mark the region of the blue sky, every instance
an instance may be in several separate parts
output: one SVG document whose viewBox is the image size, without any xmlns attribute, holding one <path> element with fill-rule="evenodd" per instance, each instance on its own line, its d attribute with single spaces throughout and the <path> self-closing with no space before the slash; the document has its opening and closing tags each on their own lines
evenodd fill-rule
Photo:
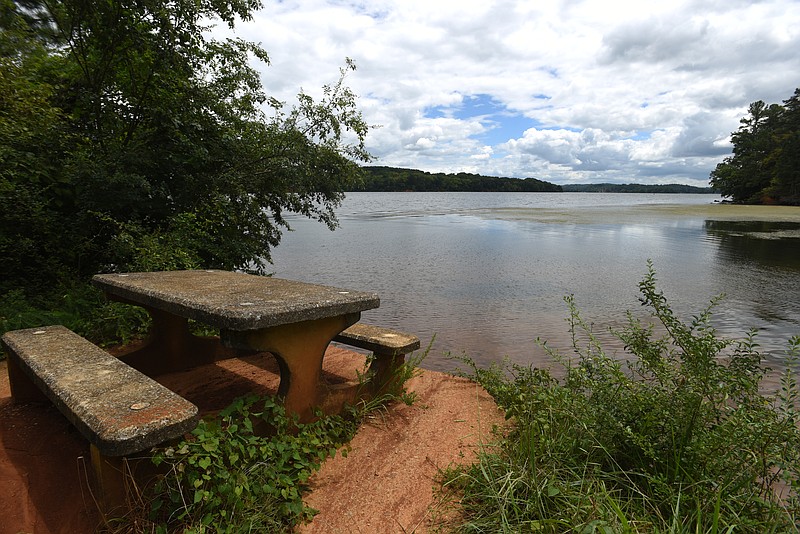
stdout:
<svg viewBox="0 0 800 534">
<path fill-rule="evenodd" d="M 324 84 L 333 82 L 348 56 L 359 66 L 346 80 L 359 96 L 359 105 L 369 123 L 375 125 L 367 140 L 376 164 L 443 172 L 471 172 L 497 176 L 533 177 L 561 184 L 597 182 L 707 184 L 709 171 L 730 152 L 729 138 L 753 100 L 777 103 L 790 97 L 800 82 L 800 1 L 698 0 L 691 1 L 551 0 L 542 3 L 528 0 L 373 0 L 267 0 L 253 20 L 237 25 L 237 35 L 260 43 L 270 53 L 271 66 L 261 67 L 265 89 L 272 95 L 290 103 L 300 88 L 313 95 Z"/>
<path fill-rule="evenodd" d="M 484 128 L 479 132 L 471 136 L 488 146 L 497 146 L 513 138 L 519 137 L 529 128 L 542 127 L 541 123 L 534 119 L 517 112 L 510 110 L 501 102 L 486 94 L 466 95 L 462 100 L 447 106 L 437 106 L 424 110 L 424 117 L 430 119 L 449 118 L 461 121 L 478 121 Z"/>
</svg>

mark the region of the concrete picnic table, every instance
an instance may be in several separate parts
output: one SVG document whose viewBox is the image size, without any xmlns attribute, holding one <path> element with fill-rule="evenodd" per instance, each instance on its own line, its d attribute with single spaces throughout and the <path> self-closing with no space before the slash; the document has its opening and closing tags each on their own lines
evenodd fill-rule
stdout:
<svg viewBox="0 0 800 534">
<path fill-rule="evenodd" d="M 93 282 L 110 299 L 143 307 L 151 315 L 153 322 L 147 344 L 119 358 L 149 376 L 182 370 L 251 352 L 270 352 L 277 358 L 281 375 L 278 394 L 283 397 L 287 412 L 297 413 L 303 422 L 312 418 L 326 348 L 335 336 L 358 321 L 362 311 L 379 307 L 380 299 L 376 293 L 349 290 L 270 277 L 218 270 L 177 271 L 105 274 L 93 276 Z M 191 334 L 188 323 L 190 319 L 218 328 L 221 337 L 199 337 Z"/>
</svg>

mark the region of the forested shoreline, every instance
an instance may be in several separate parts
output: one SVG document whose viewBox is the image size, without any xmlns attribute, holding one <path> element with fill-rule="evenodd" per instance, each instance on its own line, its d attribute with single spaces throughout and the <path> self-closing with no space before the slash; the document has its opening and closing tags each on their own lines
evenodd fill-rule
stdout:
<svg viewBox="0 0 800 534">
<path fill-rule="evenodd" d="M 599 183 L 597 184 L 580 184 L 562 185 L 563 192 L 587 192 L 610 193 L 654 193 L 697 194 L 714 194 L 719 192 L 711 187 L 699 187 L 682 184 L 634 184 L 636 183 L 624 184 Z"/>
<path fill-rule="evenodd" d="M 397 168 L 384 166 L 364 166 L 364 181 L 355 187 L 353 191 L 385 192 L 400 191 L 428 192 L 457 191 L 486 192 L 561 192 L 561 186 L 532 178 L 523 179 L 503 177 L 494 177 L 468 173 L 431 173 L 414 169 Z"/>
<path fill-rule="evenodd" d="M 401 192 L 405 191 L 420 192 L 602 192 L 627 193 L 716 193 L 712 187 L 703 188 L 680 184 L 612 184 L 608 183 L 559 185 L 532 178 L 515 178 L 487 176 L 469 173 L 431 173 L 419 170 L 384 166 L 364 166 L 364 181 L 352 191 L 385 192 Z"/>
</svg>

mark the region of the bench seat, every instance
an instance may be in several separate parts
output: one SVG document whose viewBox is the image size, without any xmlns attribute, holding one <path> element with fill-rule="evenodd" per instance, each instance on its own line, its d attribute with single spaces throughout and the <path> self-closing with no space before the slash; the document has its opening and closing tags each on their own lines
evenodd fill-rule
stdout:
<svg viewBox="0 0 800 534">
<path fill-rule="evenodd" d="M 343 331 L 335 337 L 333 341 L 372 351 L 378 355 L 398 356 L 407 354 L 420 348 L 420 341 L 417 336 L 382 327 L 358 323 Z"/>
<path fill-rule="evenodd" d="M 198 422 L 198 410 L 196 406 L 63 326 L 46 327 L 7 332 L 1 339 L 8 356 L 8 369 L 12 395 L 16 401 L 50 400 L 102 456 L 109 457 L 120 457 L 143 451 L 191 431 Z"/>
</svg>

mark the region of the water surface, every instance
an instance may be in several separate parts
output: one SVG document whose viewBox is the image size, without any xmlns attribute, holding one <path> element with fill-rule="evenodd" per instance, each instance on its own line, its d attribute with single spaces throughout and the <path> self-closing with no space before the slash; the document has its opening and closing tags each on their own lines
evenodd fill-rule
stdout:
<svg viewBox="0 0 800 534">
<path fill-rule="evenodd" d="M 758 207 L 715 203 L 711 195 L 560 193 L 350 193 L 338 213 L 342 226 L 333 233 L 318 223 L 299 218 L 291 219 L 293 230 L 273 252 L 275 276 L 380 293 L 381 308 L 365 312 L 361 320 L 417 333 L 424 344 L 436 337 L 425 367 L 449 371 L 455 365 L 444 353 L 465 354 L 485 364 L 507 356 L 518 363 L 545 365 L 545 355 L 534 341 L 539 337 L 558 347 L 569 347 L 564 296 L 573 293 L 584 317 L 604 339 L 611 339 L 606 330 L 624 325 L 627 309 L 639 314 L 638 285 L 647 271 L 647 259 L 653 260 L 661 288 L 681 315 L 687 318 L 703 309 L 712 297 L 725 292 L 726 297 L 716 313 L 715 324 L 724 335 L 741 336 L 750 328 L 758 329 L 760 345 L 770 354 L 771 363 L 779 363 L 786 338 L 800 333 L 800 208 Z"/>
</svg>

